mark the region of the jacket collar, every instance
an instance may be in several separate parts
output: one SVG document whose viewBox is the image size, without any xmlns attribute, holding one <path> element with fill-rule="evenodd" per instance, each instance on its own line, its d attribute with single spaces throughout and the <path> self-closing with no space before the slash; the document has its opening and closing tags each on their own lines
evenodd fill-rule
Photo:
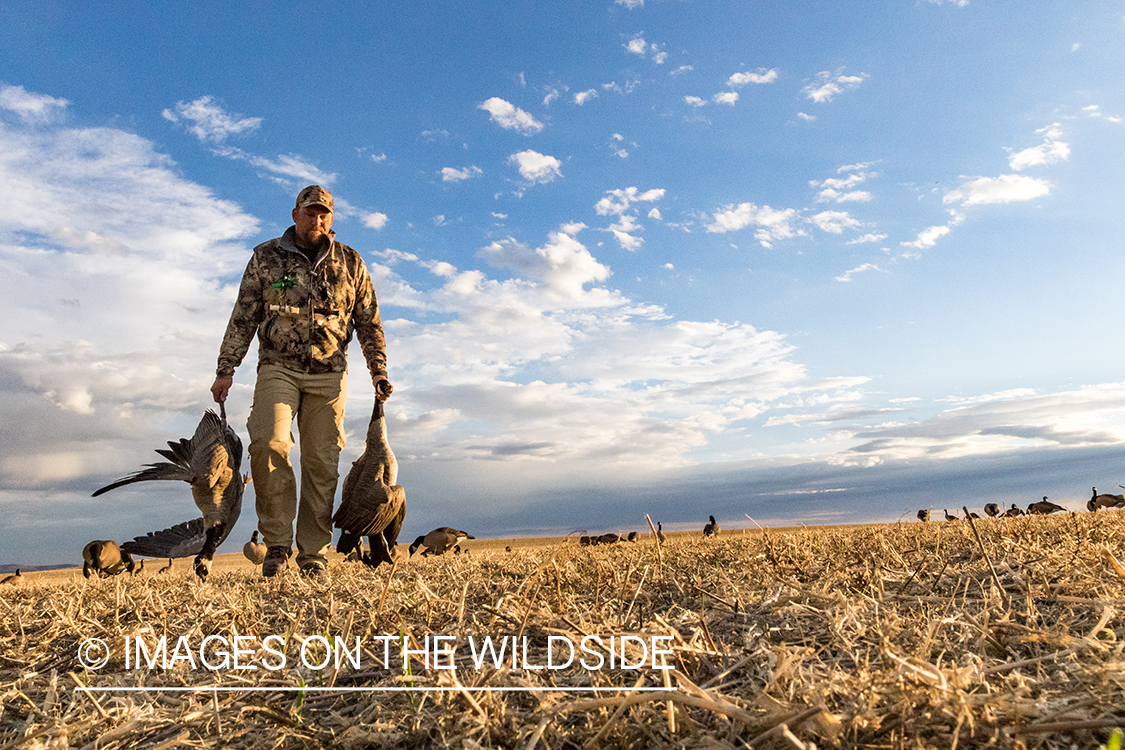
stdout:
<svg viewBox="0 0 1125 750">
<path fill-rule="evenodd" d="M 295 243 L 295 226 L 291 225 L 279 239 L 281 247 L 286 251 L 295 253 L 303 256 L 304 254 Z M 335 234 L 334 230 L 329 230 L 328 235 L 328 242 L 322 244 L 321 251 L 317 256 L 313 265 L 314 270 L 320 265 L 331 251 L 335 243 Z"/>
</svg>

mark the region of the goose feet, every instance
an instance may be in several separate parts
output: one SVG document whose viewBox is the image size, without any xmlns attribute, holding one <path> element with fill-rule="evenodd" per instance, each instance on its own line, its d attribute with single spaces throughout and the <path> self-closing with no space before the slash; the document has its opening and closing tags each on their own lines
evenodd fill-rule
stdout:
<svg viewBox="0 0 1125 750">
<path fill-rule="evenodd" d="M 194 558 L 194 570 L 196 575 L 202 580 L 206 580 L 207 576 L 209 575 L 213 560 L 210 558 L 203 558 L 202 553 Z"/>
</svg>

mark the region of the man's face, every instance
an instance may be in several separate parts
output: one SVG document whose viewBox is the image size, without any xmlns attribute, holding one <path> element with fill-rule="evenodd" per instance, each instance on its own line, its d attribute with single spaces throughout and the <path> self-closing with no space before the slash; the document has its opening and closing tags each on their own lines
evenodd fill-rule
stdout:
<svg viewBox="0 0 1125 750">
<path fill-rule="evenodd" d="M 314 247 L 328 234 L 333 222 L 333 212 L 322 205 L 310 205 L 293 209 L 292 216 L 295 226 L 296 237 L 300 245 L 307 247 Z"/>
</svg>

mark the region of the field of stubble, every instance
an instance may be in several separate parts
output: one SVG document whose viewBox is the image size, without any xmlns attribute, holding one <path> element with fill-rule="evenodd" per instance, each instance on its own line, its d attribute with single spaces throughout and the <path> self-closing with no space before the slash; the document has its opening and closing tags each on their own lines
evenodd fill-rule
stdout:
<svg viewBox="0 0 1125 750">
<path fill-rule="evenodd" d="M 469 554 L 399 560 L 392 571 L 334 562 L 327 580 L 309 582 L 290 572 L 269 581 L 236 566 L 220 567 L 205 584 L 190 577 L 184 560 L 169 574 L 152 576 L 154 560 L 138 578 L 30 580 L 0 592 L 0 748 L 459 748 L 793 748 L 1112 747 L 1125 712 L 1125 511 L 964 522 L 920 523 L 784 532 L 725 532 L 718 540 L 675 536 L 660 547 L 649 533 L 633 544 L 579 548 L 576 541 L 541 547 L 478 546 Z M 80 644 L 93 637 L 105 641 L 109 661 L 97 670 L 82 667 Z M 477 661 L 483 638 L 519 645 L 516 658 Z M 565 644 L 581 645 L 587 647 L 565 668 Z M 329 657 L 333 637 L 345 645 L 339 665 Z M 447 651 L 441 670 L 429 660 L 436 644 Z M 230 644 L 244 648 L 235 670 Z M 403 639 L 414 653 L 402 661 Z M 163 660 L 156 645 L 167 635 Z"/>
</svg>

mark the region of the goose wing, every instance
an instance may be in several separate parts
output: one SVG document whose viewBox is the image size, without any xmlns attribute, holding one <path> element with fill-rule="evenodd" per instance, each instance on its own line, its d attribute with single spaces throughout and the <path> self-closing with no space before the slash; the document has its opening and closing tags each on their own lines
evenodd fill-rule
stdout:
<svg viewBox="0 0 1125 750">
<path fill-rule="evenodd" d="M 138 556 L 158 558 L 173 558 L 190 557 L 196 555 L 202 550 L 206 537 L 206 528 L 203 518 L 196 518 L 156 532 L 150 532 L 144 536 L 137 536 L 133 540 L 119 545 L 122 551 Z"/>
<path fill-rule="evenodd" d="M 168 449 L 155 449 L 167 461 L 148 464 L 143 469 L 103 487 L 92 493 L 96 497 L 119 487 L 138 482 L 160 480 L 183 481 L 191 484 L 193 499 L 201 511 L 208 526 L 222 521 L 228 534 L 240 514 L 244 481 L 239 471 L 241 460 L 242 444 L 234 430 L 212 410 L 206 410 L 192 438 L 167 442 Z"/>
</svg>

